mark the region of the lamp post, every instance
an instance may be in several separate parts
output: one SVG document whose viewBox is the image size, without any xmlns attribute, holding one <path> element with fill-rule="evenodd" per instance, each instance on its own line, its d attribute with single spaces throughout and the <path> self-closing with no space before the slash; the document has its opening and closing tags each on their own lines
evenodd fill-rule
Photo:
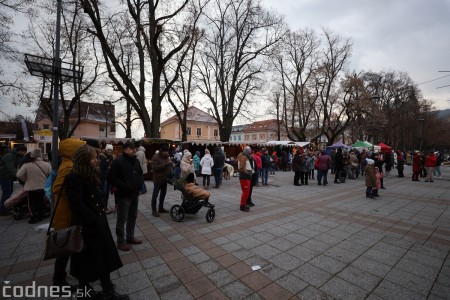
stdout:
<svg viewBox="0 0 450 300">
<path fill-rule="evenodd" d="M 380 99 L 381 97 L 377 95 L 373 95 L 375 96 L 370 97 L 370 99 L 372 103 L 372 139 L 372 155 L 374 152 L 375 143 L 376 139 L 375 134 L 376 130 L 375 123 L 375 115 L 374 117 L 375 111 L 375 107 L 376 101 Z"/>
<path fill-rule="evenodd" d="M 112 102 L 108 100 L 104 100 L 103 102 L 105 113 L 105 136 L 107 139 L 108 135 L 108 115 L 110 108 L 112 104 Z"/>
</svg>

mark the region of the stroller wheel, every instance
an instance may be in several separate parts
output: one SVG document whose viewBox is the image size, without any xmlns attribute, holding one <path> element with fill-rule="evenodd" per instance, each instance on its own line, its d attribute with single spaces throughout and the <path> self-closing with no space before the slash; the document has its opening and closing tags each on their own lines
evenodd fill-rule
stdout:
<svg viewBox="0 0 450 300">
<path fill-rule="evenodd" d="M 13 216 L 14 220 L 21 220 L 23 215 L 22 214 L 21 212 L 15 210 L 13 213 Z"/>
<path fill-rule="evenodd" d="M 183 207 L 180 205 L 173 205 L 170 210 L 170 215 L 173 221 L 177 222 L 181 222 L 184 218 L 185 214 Z"/>
<path fill-rule="evenodd" d="M 206 219 L 208 223 L 214 222 L 213 221 L 215 218 L 215 209 L 213 208 L 209 208 L 206 214 Z"/>
</svg>

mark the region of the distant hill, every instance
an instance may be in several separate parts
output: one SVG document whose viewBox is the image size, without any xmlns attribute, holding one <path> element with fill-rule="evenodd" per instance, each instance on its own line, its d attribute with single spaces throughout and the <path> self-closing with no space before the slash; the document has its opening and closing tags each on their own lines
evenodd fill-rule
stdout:
<svg viewBox="0 0 450 300">
<path fill-rule="evenodd" d="M 440 118 L 446 119 L 450 117 L 450 109 L 444 109 L 446 110 L 441 110 L 437 111 L 437 116 Z"/>
</svg>

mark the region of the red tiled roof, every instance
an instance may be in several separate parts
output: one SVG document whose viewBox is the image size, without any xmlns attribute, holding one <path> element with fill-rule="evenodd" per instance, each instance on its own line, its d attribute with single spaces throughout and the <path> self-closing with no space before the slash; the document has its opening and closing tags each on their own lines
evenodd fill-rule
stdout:
<svg viewBox="0 0 450 300">
<path fill-rule="evenodd" d="M 269 131 L 274 131 L 278 130 L 277 120 L 275 119 L 269 119 L 271 120 L 256 121 L 249 125 L 243 130 L 245 133 L 250 132 Z M 284 126 L 282 125 L 280 129 L 284 131 Z"/>
<path fill-rule="evenodd" d="M 196 121 L 200 122 L 213 123 L 217 124 L 217 122 L 212 115 L 209 114 L 194 106 L 190 106 L 187 110 L 187 121 Z M 174 122 L 178 122 L 178 118 L 176 114 L 161 123 L 161 126 Z M 183 116 L 184 112 L 181 112 L 181 116 Z"/>
</svg>

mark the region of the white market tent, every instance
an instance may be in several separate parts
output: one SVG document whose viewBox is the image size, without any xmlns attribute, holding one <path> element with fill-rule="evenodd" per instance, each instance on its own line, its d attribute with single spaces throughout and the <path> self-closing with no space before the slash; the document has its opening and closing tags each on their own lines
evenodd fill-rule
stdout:
<svg viewBox="0 0 450 300">
<path fill-rule="evenodd" d="M 294 147 L 304 147 L 310 143 L 311 142 L 302 142 L 284 141 L 269 141 L 260 145 L 271 146 L 277 146 Z"/>
</svg>

